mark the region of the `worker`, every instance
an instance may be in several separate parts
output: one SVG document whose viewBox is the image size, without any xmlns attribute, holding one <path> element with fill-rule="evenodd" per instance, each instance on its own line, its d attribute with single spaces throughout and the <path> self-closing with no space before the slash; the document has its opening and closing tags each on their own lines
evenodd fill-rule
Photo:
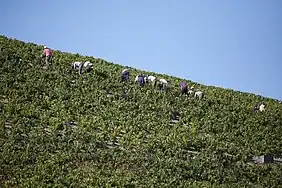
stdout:
<svg viewBox="0 0 282 188">
<path fill-rule="evenodd" d="M 122 72 L 121 78 L 121 82 L 125 80 L 128 81 L 129 79 L 129 70 L 128 69 L 124 69 Z"/>
<path fill-rule="evenodd" d="M 90 72 L 93 68 L 93 64 L 89 61 L 86 61 L 83 66 L 84 66 L 86 72 Z"/>
<path fill-rule="evenodd" d="M 45 64 L 48 65 L 52 62 L 51 61 L 53 54 L 52 50 L 46 46 L 44 46 L 44 49 L 42 54 L 42 58 L 45 58 Z"/>
<path fill-rule="evenodd" d="M 135 80 L 136 83 L 137 81 L 140 85 L 141 86 L 143 87 L 145 84 L 145 80 L 143 75 L 141 74 L 137 76 Z"/>
<path fill-rule="evenodd" d="M 183 80 L 180 84 L 181 94 L 183 95 L 184 94 L 188 95 L 188 88 L 187 83 Z"/>
<path fill-rule="evenodd" d="M 203 100 L 204 94 L 202 91 L 197 90 L 195 93 L 195 97 L 196 97 L 201 100 L 202 98 Z"/>
<path fill-rule="evenodd" d="M 160 82 L 159 83 L 159 85 L 160 89 L 165 90 L 168 86 L 168 82 L 164 79 L 160 79 L 156 81 Z"/>
<path fill-rule="evenodd" d="M 75 61 L 77 62 L 73 62 L 72 65 L 72 69 L 77 70 L 78 70 L 79 74 L 82 74 L 83 63 L 81 62 Z"/>
<path fill-rule="evenodd" d="M 266 111 L 265 110 L 265 106 L 266 106 L 264 102 L 262 102 L 259 107 L 259 111 L 262 112 Z"/>
</svg>

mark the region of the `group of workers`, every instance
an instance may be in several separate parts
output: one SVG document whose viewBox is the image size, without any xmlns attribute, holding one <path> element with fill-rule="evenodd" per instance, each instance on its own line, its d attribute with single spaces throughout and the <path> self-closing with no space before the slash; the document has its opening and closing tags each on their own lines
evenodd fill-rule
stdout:
<svg viewBox="0 0 282 188">
<path fill-rule="evenodd" d="M 78 70 L 79 74 L 82 74 L 83 70 L 84 67 L 85 71 L 86 72 L 90 72 L 92 70 L 93 66 L 93 64 L 89 61 L 87 61 L 83 63 L 81 62 L 76 62 L 72 63 L 72 66 L 71 64 L 72 69 Z"/>
<path fill-rule="evenodd" d="M 71 67 L 74 69 L 78 70 L 79 74 L 82 74 L 83 70 L 84 67 L 86 73 L 87 72 L 88 72 L 92 70 L 93 64 L 89 61 L 87 61 L 83 63 L 81 62 L 76 62 L 72 63 Z M 53 58 L 53 53 L 51 49 L 46 46 L 45 45 L 41 56 L 43 59 L 44 57 L 44 61 L 47 66 L 49 66 L 51 64 L 52 56 Z"/>
<path fill-rule="evenodd" d="M 135 77 L 135 83 L 139 83 L 140 86 L 144 86 L 146 83 L 150 83 L 154 86 L 158 86 L 161 89 L 165 90 L 168 86 L 168 82 L 164 79 L 158 79 L 154 76 L 150 76 L 141 74 Z M 128 69 L 124 69 L 121 74 L 121 82 L 130 80 L 129 79 L 129 71 Z"/>
<path fill-rule="evenodd" d="M 155 77 L 156 76 L 139 74 L 135 78 L 135 83 L 140 83 L 138 84 L 142 87 L 147 83 L 152 84 L 153 87 L 157 87 L 162 90 L 164 90 L 168 87 L 168 83 L 165 79 L 161 78 L 160 79 Z M 204 93 L 203 92 L 198 90 L 196 91 L 194 91 L 194 87 L 189 88 L 186 82 L 183 80 L 180 84 L 180 89 L 181 95 L 194 96 L 198 98 L 198 99 L 202 99 L 204 97 Z M 128 69 L 124 69 L 122 72 L 121 77 L 121 81 L 128 81 L 129 79 L 129 71 Z"/>
<path fill-rule="evenodd" d="M 154 76 L 150 75 L 151 76 L 147 75 L 139 74 L 141 75 L 137 75 L 135 79 L 135 83 L 139 83 L 142 87 L 147 83 L 151 83 L 153 87 L 157 87 L 162 90 L 165 90 L 168 86 L 168 82 L 164 79 L 163 78 L 159 79 Z M 186 82 L 184 80 L 180 83 L 180 87 L 181 95 L 194 96 L 198 98 L 198 99 L 202 99 L 204 97 L 204 93 L 203 92 L 198 90 L 194 91 L 194 87 L 189 88 Z M 84 67 L 86 73 L 92 70 L 93 66 L 93 64 L 89 61 L 87 61 L 83 63 L 81 62 L 73 62 L 71 66 L 72 68 L 73 69 L 78 70 L 79 74 L 82 74 L 83 70 Z M 42 58 L 45 58 L 45 64 L 48 65 L 50 64 L 52 59 L 53 53 L 51 49 L 44 45 L 44 49 L 42 54 Z M 128 69 L 124 69 L 121 74 L 121 82 L 129 80 L 129 76 L 130 74 Z M 264 102 L 254 106 L 254 110 L 255 112 L 259 111 L 261 112 L 265 111 L 265 106 L 266 106 Z"/>
</svg>

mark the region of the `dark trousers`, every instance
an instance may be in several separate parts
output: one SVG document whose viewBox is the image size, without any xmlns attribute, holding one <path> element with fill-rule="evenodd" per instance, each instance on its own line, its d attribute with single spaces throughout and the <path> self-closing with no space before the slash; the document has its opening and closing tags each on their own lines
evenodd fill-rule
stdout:
<svg viewBox="0 0 282 188">
<path fill-rule="evenodd" d="M 47 64 L 51 63 L 52 57 L 52 55 L 47 55 L 49 56 L 42 55 L 42 58 L 44 58 L 46 64 L 49 65 Z"/>
<path fill-rule="evenodd" d="M 129 74 L 124 74 L 122 75 L 121 76 L 121 82 L 126 80 L 127 82 L 129 79 Z"/>
<path fill-rule="evenodd" d="M 184 94 L 188 95 L 188 91 L 187 87 L 183 87 L 185 88 L 181 88 L 181 94 L 183 95 Z"/>
</svg>

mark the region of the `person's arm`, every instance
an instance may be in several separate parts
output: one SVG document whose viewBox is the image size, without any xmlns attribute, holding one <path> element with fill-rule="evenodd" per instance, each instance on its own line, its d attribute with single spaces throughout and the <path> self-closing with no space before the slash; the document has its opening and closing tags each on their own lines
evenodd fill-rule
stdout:
<svg viewBox="0 0 282 188">
<path fill-rule="evenodd" d="M 45 56 L 45 51 L 44 49 L 41 55 L 42 58 L 46 57 Z"/>
</svg>

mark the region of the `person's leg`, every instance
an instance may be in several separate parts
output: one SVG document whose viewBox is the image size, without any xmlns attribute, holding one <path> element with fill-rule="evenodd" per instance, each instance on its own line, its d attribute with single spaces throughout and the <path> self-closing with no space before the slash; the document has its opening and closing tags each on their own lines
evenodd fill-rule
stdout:
<svg viewBox="0 0 282 188">
<path fill-rule="evenodd" d="M 188 88 L 186 87 L 184 91 L 184 94 L 188 95 Z"/>
<path fill-rule="evenodd" d="M 49 65 L 49 56 L 45 56 L 45 64 L 48 65 Z"/>
<path fill-rule="evenodd" d="M 48 65 L 51 64 L 51 60 L 52 56 L 50 55 L 48 56 L 46 56 L 46 60 Z"/>
<path fill-rule="evenodd" d="M 83 63 L 82 65 L 82 62 L 79 66 L 79 74 L 82 74 Z"/>
<path fill-rule="evenodd" d="M 182 84 L 180 87 L 181 95 L 185 94 L 184 93 L 184 87 L 183 89 Z"/>
<path fill-rule="evenodd" d="M 152 87 L 156 87 L 156 81 L 155 79 L 152 83 Z"/>
<path fill-rule="evenodd" d="M 50 55 L 48 60 L 49 64 L 52 64 L 52 60 L 53 56 L 51 55 Z"/>
</svg>

